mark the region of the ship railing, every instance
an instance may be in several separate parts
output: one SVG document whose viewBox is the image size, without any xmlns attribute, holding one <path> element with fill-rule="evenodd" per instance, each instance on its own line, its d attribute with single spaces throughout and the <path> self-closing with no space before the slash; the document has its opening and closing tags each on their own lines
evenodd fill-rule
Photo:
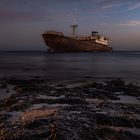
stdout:
<svg viewBox="0 0 140 140">
<path fill-rule="evenodd" d="M 107 42 L 108 44 L 108 39 L 103 36 L 76 36 L 76 38 L 74 39 L 85 41 L 93 41 L 91 42 L 98 40 L 98 42 L 102 42 L 106 44 Z"/>
<path fill-rule="evenodd" d="M 52 31 L 47 31 L 44 33 L 50 34 L 63 36 L 63 33 L 62 32 Z"/>
<path fill-rule="evenodd" d="M 76 39 L 83 40 L 83 39 L 86 40 L 91 40 L 96 38 L 98 37 L 90 36 L 80 36 L 78 37 L 77 35 Z"/>
</svg>

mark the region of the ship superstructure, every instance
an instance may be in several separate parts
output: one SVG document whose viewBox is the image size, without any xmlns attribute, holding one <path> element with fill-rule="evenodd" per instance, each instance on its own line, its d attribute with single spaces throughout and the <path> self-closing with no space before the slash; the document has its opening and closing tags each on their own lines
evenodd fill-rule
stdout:
<svg viewBox="0 0 140 140">
<path fill-rule="evenodd" d="M 103 36 L 104 35 L 99 35 L 97 31 L 93 31 L 91 36 L 79 36 L 75 37 L 75 39 L 83 41 L 86 41 L 99 44 L 102 45 L 108 46 L 109 42 L 109 39 Z"/>
</svg>

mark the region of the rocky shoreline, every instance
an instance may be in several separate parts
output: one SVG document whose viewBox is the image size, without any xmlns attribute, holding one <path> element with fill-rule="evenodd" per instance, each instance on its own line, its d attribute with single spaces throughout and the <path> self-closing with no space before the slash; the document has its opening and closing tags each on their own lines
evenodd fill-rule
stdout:
<svg viewBox="0 0 140 140">
<path fill-rule="evenodd" d="M 56 84 L 58 85 L 48 84 L 47 79 L 41 79 L 35 78 L 28 80 L 4 79 L 0 81 L 0 91 L 4 90 L 9 96 L 0 100 L 0 140 L 42 140 L 46 139 L 51 140 L 115 140 L 139 140 L 140 138 L 140 87 L 131 83 L 126 83 L 120 79 L 111 80 L 106 82 L 101 83 L 95 82 L 88 83 L 84 85 L 72 86 L 65 84 Z M 12 86 L 12 89 L 8 88 Z"/>
</svg>

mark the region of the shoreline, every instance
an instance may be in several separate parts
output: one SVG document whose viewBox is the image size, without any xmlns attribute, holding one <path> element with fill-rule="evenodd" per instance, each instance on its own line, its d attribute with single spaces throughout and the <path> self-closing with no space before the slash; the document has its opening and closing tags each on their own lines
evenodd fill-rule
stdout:
<svg viewBox="0 0 140 140">
<path fill-rule="evenodd" d="M 0 129 L 0 137 L 3 139 L 12 139 L 16 140 L 20 138 L 29 139 L 59 139 L 63 140 L 67 138 L 72 139 L 73 138 L 77 140 L 82 139 L 82 140 L 91 139 L 104 140 L 104 136 L 108 140 L 113 137 L 115 140 L 124 139 L 133 139 L 137 140 L 140 139 L 140 86 L 118 79 L 113 80 L 109 79 L 105 81 L 98 82 L 94 80 L 86 83 L 83 81 L 64 81 L 60 83 L 59 82 L 53 83 L 55 82 L 49 83 L 46 79 L 42 79 L 38 77 L 32 79 L 25 80 L 13 79 L 6 79 L 0 82 L 0 90 L 3 89 L 7 90 L 8 93 L 14 91 L 9 97 L 1 100 L 0 105 L 0 115 L 1 113 L 0 122 L 1 122 Z M 10 90 L 9 85 L 13 85 Z"/>
</svg>

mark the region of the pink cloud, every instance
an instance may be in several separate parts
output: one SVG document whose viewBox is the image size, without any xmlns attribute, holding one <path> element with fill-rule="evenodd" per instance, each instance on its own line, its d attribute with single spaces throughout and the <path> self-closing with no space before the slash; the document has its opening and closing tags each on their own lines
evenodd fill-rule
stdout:
<svg viewBox="0 0 140 140">
<path fill-rule="evenodd" d="M 129 21 L 125 23 L 118 24 L 118 25 L 125 26 L 131 26 L 135 27 L 136 26 L 140 26 L 140 20 L 131 20 L 133 21 Z"/>
<path fill-rule="evenodd" d="M 105 9 L 110 8 L 114 5 L 110 4 L 108 5 L 106 5 L 101 8 Z"/>
<path fill-rule="evenodd" d="M 28 20 L 32 18 L 32 15 L 33 14 L 24 12 L 12 11 L 0 10 L 0 20 L 8 20 L 6 21 L 11 20 L 9 21 L 14 20 L 12 21 L 17 20 Z"/>
<path fill-rule="evenodd" d="M 127 9 L 129 10 L 133 10 L 139 8 L 140 8 L 140 2 L 133 4 Z"/>
</svg>

